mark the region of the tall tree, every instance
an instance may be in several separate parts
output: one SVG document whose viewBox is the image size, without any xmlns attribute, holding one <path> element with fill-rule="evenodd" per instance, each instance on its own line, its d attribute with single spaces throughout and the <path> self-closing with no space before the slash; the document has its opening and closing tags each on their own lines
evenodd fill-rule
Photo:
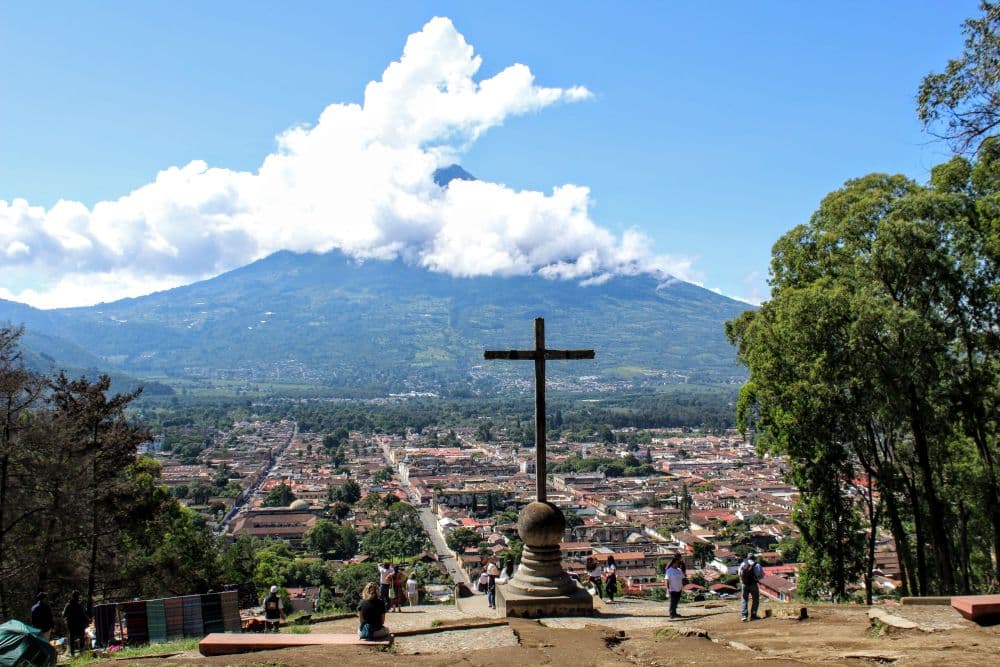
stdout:
<svg viewBox="0 0 1000 667">
<path fill-rule="evenodd" d="M 976 536 L 967 529 L 969 512 L 956 501 L 978 502 L 989 526 L 983 537 L 991 556 L 977 565 L 979 584 L 997 580 L 996 555 L 1000 550 L 1000 514 L 995 465 L 998 443 L 998 283 L 1000 176 L 1000 148 L 992 137 L 984 142 L 975 165 L 959 157 L 935 169 L 931 184 L 925 188 L 900 176 L 868 175 L 827 196 L 808 224 L 793 229 L 774 245 L 771 301 L 727 324 L 727 332 L 752 374 L 738 401 L 741 428 L 755 427 L 763 445 L 790 456 L 804 498 L 799 510 L 826 516 L 859 465 L 873 479 L 911 587 L 923 592 L 955 592 L 956 543 L 965 569 L 971 569 Z M 828 516 L 819 531 L 803 531 L 804 553 L 820 563 L 835 545 L 816 542 L 831 531 Z M 961 486 L 975 483 L 982 494 L 960 493 Z M 866 511 L 870 522 L 882 516 L 870 502 Z M 837 521 L 855 521 L 845 504 Z M 825 499 L 810 509 L 810 494 L 818 493 Z M 819 462 L 831 472 L 810 470 Z"/>
<path fill-rule="evenodd" d="M 82 377 L 72 381 L 61 372 L 52 383 L 50 400 L 63 423 L 63 432 L 67 440 L 77 443 L 81 456 L 85 494 L 82 499 L 88 511 L 89 549 L 87 561 L 87 605 L 92 604 L 95 596 L 102 544 L 115 535 L 119 521 L 127 518 L 131 491 L 122 473 L 135 462 L 138 445 L 150 439 L 150 434 L 142 428 L 129 423 L 125 416 L 125 407 L 140 394 L 141 389 L 108 397 L 111 381 L 110 376 L 102 375 L 94 383 Z"/>
<path fill-rule="evenodd" d="M 1000 3 L 984 1 L 980 5 L 982 16 L 964 21 L 965 49 L 961 57 L 949 61 L 943 72 L 929 74 L 922 81 L 917 98 L 918 118 L 933 135 L 946 140 L 957 153 L 975 153 L 985 139 L 994 134 L 1000 123 L 1000 20 Z"/>
<path fill-rule="evenodd" d="M 3 325 L 0 329 L 0 617 L 9 618 L 14 607 L 27 601 L 11 600 L 9 583 L 23 577 L 30 561 L 11 557 L 10 550 L 15 531 L 22 530 L 32 518 L 33 506 L 24 503 L 25 497 L 18 497 L 17 488 L 29 473 L 20 465 L 25 451 L 20 442 L 21 436 L 28 423 L 27 417 L 44 389 L 44 379 L 25 367 L 18 345 L 23 329 Z"/>
</svg>

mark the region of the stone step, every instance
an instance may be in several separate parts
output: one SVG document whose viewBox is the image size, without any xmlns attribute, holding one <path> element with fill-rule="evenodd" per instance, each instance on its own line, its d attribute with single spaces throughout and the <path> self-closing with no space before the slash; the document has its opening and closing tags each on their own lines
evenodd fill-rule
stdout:
<svg viewBox="0 0 1000 667">
<path fill-rule="evenodd" d="M 976 622 L 982 622 L 988 620 L 994 620 L 1000 617 L 1000 594 L 987 595 L 959 596 L 951 597 L 951 606 L 967 619 Z"/>
<path fill-rule="evenodd" d="M 199 652 L 205 656 L 215 656 L 294 647 L 339 645 L 388 646 L 392 644 L 392 637 L 380 640 L 362 640 L 354 633 L 333 634 L 249 633 L 210 633 L 199 642 Z"/>
</svg>

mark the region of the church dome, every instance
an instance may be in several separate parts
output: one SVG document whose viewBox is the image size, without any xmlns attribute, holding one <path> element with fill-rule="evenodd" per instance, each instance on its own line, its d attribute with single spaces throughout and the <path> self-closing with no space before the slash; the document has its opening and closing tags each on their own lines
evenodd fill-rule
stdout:
<svg viewBox="0 0 1000 667">
<path fill-rule="evenodd" d="M 289 509 L 294 510 L 304 510 L 309 509 L 310 503 L 303 499 L 298 499 L 289 504 Z"/>
</svg>

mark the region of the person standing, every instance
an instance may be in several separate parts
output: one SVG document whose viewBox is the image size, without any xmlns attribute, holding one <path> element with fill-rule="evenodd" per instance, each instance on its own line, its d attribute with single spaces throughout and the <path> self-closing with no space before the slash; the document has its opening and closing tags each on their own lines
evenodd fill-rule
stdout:
<svg viewBox="0 0 1000 667">
<path fill-rule="evenodd" d="M 382 639 L 390 635 L 389 630 L 385 625 L 386 608 L 381 599 L 379 587 L 373 582 L 368 582 L 362 592 L 362 598 L 358 608 L 359 628 L 359 638 L 366 640 Z"/>
<path fill-rule="evenodd" d="M 487 592 L 488 604 L 491 609 L 496 609 L 496 584 L 500 571 L 494 559 L 490 559 L 486 567 L 487 581 Z"/>
<path fill-rule="evenodd" d="M 671 619 L 680 618 L 677 609 L 683 588 L 684 574 L 682 558 L 677 554 L 670 562 L 665 571 L 665 577 L 669 594 L 669 615 Z"/>
<path fill-rule="evenodd" d="M 277 633 L 279 630 L 281 619 L 285 617 L 285 613 L 282 601 L 278 592 L 278 587 L 275 585 L 271 585 L 269 594 L 264 602 L 265 626 L 265 632 L 272 630 Z"/>
<path fill-rule="evenodd" d="M 600 599 L 603 599 L 602 580 L 602 569 L 599 563 L 593 557 L 589 557 L 586 562 L 586 565 L 589 581 L 594 587 L 596 596 Z"/>
<path fill-rule="evenodd" d="M 617 568 L 614 556 L 610 554 L 603 569 L 605 591 L 608 597 L 609 602 L 614 602 L 614 596 L 617 591 Z"/>
<path fill-rule="evenodd" d="M 487 586 L 489 577 L 484 566 L 477 579 L 477 590 L 482 593 L 487 593 Z"/>
<path fill-rule="evenodd" d="M 388 561 L 378 566 L 379 578 L 379 596 L 385 608 L 389 609 L 389 592 L 395 570 Z"/>
<path fill-rule="evenodd" d="M 758 613 L 760 595 L 759 588 L 759 582 L 763 575 L 763 571 L 761 567 L 756 561 L 753 555 L 749 554 L 737 570 L 742 589 L 741 616 L 742 621 L 758 620 Z M 752 603 L 748 611 L 748 598 L 752 598 Z"/>
<path fill-rule="evenodd" d="M 392 581 L 393 593 L 393 599 L 391 609 L 400 612 L 402 611 L 402 606 L 406 598 L 403 586 L 403 574 L 401 566 L 397 566 L 394 572 Z"/>
<path fill-rule="evenodd" d="M 415 574 L 412 570 L 406 582 L 406 592 L 410 607 L 415 606 L 419 603 L 418 583 L 415 578 Z"/>
<path fill-rule="evenodd" d="M 31 609 L 31 625 L 39 630 L 47 641 L 50 637 L 51 631 L 54 625 L 54 621 L 52 611 L 47 601 L 47 594 L 44 592 L 39 592 L 36 597 L 35 602 Z"/>
<path fill-rule="evenodd" d="M 78 590 L 73 590 L 70 599 L 64 607 L 62 614 L 67 626 L 69 641 L 69 648 L 71 657 L 78 651 L 82 652 L 88 647 L 86 643 L 85 631 L 90 621 L 88 613 L 80 600 L 80 594 Z"/>
</svg>

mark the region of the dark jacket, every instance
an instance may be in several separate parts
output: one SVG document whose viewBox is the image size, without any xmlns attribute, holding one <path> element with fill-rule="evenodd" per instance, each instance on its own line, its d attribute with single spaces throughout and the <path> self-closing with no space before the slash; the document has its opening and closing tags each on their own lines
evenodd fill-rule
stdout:
<svg viewBox="0 0 1000 667">
<path fill-rule="evenodd" d="M 89 623 L 89 617 L 83 604 L 78 601 L 70 600 L 66 605 L 62 613 L 68 628 L 72 631 L 82 631 Z"/>
<path fill-rule="evenodd" d="M 264 608 L 265 618 L 268 620 L 280 620 L 282 613 L 282 606 L 279 595 L 273 592 L 264 600 Z"/>
<path fill-rule="evenodd" d="M 31 608 L 31 625 L 44 632 L 51 630 L 54 624 L 51 608 L 45 601 L 39 601 Z"/>
</svg>

